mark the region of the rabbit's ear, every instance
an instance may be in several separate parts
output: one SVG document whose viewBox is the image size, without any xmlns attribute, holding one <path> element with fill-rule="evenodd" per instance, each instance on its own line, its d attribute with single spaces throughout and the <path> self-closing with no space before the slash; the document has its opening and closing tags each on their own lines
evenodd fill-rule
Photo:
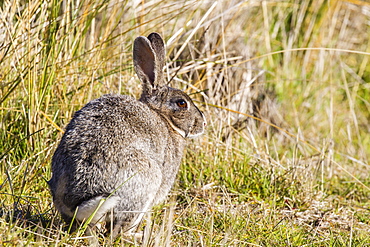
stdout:
<svg viewBox="0 0 370 247">
<path fill-rule="evenodd" d="M 134 64 L 135 70 L 138 76 L 143 84 L 143 89 L 145 93 L 150 93 L 152 90 L 165 85 L 163 78 L 163 70 L 165 59 L 165 52 L 164 43 L 160 35 L 156 33 L 151 33 L 148 38 L 141 36 L 136 38 L 134 42 L 133 53 Z"/>
<path fill-rule="evenodd" d="M 156 62 L 156 70 L 159 72 L 157 73 L 162 75 L 163 71 L 163 68 L 165 64 L 165 49 L 164 42 L 160 35 L 158 33 L 152 32 L 148 37 L 149 41 L 150 40 L 152 47 L 153 48 L 155 52 Z"/>
<path fill-rule="evenodd" d="M 140 80 L 145 84 L 147 83 L 154 84 L 155 78 L 155 56 L 154 51 L 149 40 L 145 37 L 141 36 L 135 39 L 134 44 L 133 51 L 134 67 L 137 74 Z"/>
</svg>

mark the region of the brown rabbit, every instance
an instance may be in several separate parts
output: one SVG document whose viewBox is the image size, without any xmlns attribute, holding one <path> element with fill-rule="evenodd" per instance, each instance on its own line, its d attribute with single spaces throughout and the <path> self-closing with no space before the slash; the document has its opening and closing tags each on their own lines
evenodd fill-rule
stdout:
<svg viewBox="0 0 370 247">
<path fill-rule="evenodd" d="M 66 128 L 65 134 L 55 152 L 52 161 L 52 177 L 49 183 L 55 206 L 66 222 L 71 222 L 76 213 L 77 222 L 83 222 L 96 211 L 92 219 L 91 224 L 102 222 L 113 224 L 113 238 L 121 231 L 121 227 L 125 231 L 135 228 L 141 220 L 144 213 L 165 199 L 173 184 L 180 164 L 187 138 L 195 137 L 203 133 L 206 125 L 206 121 L 204 115 L 195 105 L 187 94 L 180 90 L 168 87 L 162 70 L 165 63 L 165 49 L 163 40 L 158 33 L 151 33 L 148 38 L 141 36 L 135 39 L 133 50 L 133 56 L 135 70 L 143 85 L 142 95 L 139 100 L 123 95 L 105 95 L 90 102 L 74 114 L 73 118 Z"/>
</svg>

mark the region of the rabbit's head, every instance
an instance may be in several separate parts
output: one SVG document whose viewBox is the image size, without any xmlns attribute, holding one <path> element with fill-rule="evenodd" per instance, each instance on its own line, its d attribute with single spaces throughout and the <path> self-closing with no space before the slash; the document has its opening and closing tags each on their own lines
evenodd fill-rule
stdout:
<svg viewBox="0 0 370 247">
<path fill-rule="evenodd" d="M 156 33 L 151 33 L 148 38 L 141 36 L 135 39 L 133 50 L 134 66 L 137 74 L 143 85 L 143 90 L 140 100 L 149 106 L 153 110 L 160 114 L 164 118 L 165 118 L 174 130 L 178 132 L 181 136 L 189 138 L 195 137 L 203 133 L 206 125 L 206 121 L 203 114 L 195 105 L 188 95 L 181 90 L 172 88 L 167 86 L 167 82 L 164 75 L 163 70 L 165 63 L 165 50 L 164 43 L 160 35 Z"/>
</svg>

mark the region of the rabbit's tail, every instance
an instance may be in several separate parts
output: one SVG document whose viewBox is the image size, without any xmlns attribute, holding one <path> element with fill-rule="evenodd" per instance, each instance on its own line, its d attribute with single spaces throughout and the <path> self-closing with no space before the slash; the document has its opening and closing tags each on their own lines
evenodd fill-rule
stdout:
<svg viewBox="0 0 370 247">
<path fill-rule="evenodd" d="M 80 222 L 82 222 L 88 220 L 91 216 L 92 218 L 90 222 L 95 223 L 102 219 L 102 218 L 117 205 L 119 201 L 119 197 L 117 196 L 112 196 L 107 198 L 102 196 L 98 196 L 84 202 L 78 206 L 76 217 Z"/>
</svg>

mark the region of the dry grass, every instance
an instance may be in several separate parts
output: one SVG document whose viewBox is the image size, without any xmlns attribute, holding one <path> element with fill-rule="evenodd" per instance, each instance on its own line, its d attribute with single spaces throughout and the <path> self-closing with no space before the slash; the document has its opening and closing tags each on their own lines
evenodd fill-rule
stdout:
<svg viewBox="0 0 370 247">
<path fill-rule="evenodd" d="M 166 72 L 173 85 L 190 93 L 207 115 L 208 127 L 206 134 L 190 143 L 175 187 L 167 203 L 155 209 L 142 225 L 144 237 L 139 241 L 120 238 L 113 244 L 151 246 L 367 246 L 370 241 L 369 201 L 370 189 L 369 167 L 370 147 L 370 41 L 369 37 L 370 6 L 367 2 L 354 0 L 328 2 L 320 0 L 288 1 L 120 1 L 64 0 L 40 1 L 1 1 L 0 22 L 0 126 L 0 195 L 0 243 L 7 246 L 50 245 L 83 246 L 86 242 L 79 231 L 69 234 L 53 207 L 46 182 L 50 177 L 50 160 L 65 127 L 75 111 L 92 99 L 106 93 L 121 93 L 138 97 L 140 87 L 132 68 L 131 46 L 134 38 L 155 31 L 160 32 L 167 42 L 168 58 Z M 109 238 L 100 237 L 101 244 L 113 245 Z"/>
</svg>

